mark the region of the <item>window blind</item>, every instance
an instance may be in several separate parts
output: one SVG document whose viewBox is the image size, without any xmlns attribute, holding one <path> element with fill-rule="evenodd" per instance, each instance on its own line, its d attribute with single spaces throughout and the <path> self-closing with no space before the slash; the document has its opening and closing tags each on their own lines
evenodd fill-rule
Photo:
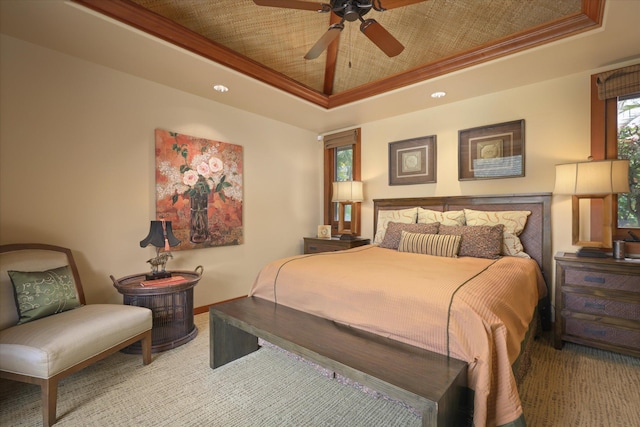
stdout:
<svg viewBox="0 0 640 427">
<path fill-rule="evenodd" d="M 347 145 L 352 145 L 357 143 L 358 139 L 358 129 L 350 129 L 352 130 L 343 131 L 328 135 L 325 135 L 323 139 L 324 143 L 325 149 L 330 149 Z"/>
<path fill-rule="evenodd" d="M 596 82 L 598 90 L 598 98 L 601 100 L 622 96 L 637 92 L 640 92 L 640 64 L 636 64 L 618 69 L 605 72 L 598 74 L 596 78 Z"/>
</svg>

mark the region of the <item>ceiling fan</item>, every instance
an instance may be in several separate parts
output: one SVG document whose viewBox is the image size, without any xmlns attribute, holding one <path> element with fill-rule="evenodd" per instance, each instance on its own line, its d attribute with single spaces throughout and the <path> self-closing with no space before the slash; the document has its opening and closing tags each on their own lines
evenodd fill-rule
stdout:
<svg viewBox="0 0 640 427">
<path fill-rule="evenodd" d="M 328 30 L 305 55 L 304 59 L 315 59 L 339 36 L 344 27 L 344 21 L 352 22 L 357 20 L 361 21 L 360 30 L 389 57 L 393 57 L 399 54 L 404 50 L 404 46 L 380 24 L 375 19 L 362 19 L 371 9 L 381 12 L 390 9 L 421 2 L 425 0 L 332 0 L 328 3 L 321 3 L 309 2 L 298 0 L 253 0 L 256 5 L 314 11 L 324 13 L 332 12 L 340 18 L 340 22 L 331 25 Z"/>
</svg>

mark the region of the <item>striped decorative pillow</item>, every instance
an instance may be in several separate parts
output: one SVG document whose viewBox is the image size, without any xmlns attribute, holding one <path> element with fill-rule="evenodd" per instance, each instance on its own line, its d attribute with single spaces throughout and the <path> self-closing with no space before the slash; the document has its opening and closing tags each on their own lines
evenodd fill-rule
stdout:
<svg viewBox="0 0 640 427">
<path fill-rule="evenodd" d="M 398 251 L 447 257 L 457 257 L 460 248 L 461 240 L 461 236 L 412 233 L 402 231 Z"/>
</svg>

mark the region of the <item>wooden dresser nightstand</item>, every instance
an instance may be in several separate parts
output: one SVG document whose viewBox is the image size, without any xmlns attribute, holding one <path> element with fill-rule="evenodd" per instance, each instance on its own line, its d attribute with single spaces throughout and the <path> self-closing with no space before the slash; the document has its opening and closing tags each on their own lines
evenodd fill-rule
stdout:
<svg viewBox="0 0 640 427">
<path fill-rule="evenodd" d="M 612 258 L 594 258 L 578 257 L 573 253 L 558 253 L 555 258 L 556 262 L 556 296 L 555 300 L 556 316 L 554 331 L 554 348 L 562 349 L 563 340 L 640 357 L 640 259 L 617 260 Z"/>
<path fill-rule="evenodd" d="M 324 238 L 304 237 L 304 254 L 310 254 L 323 252 L 338 251 L 370 244 L 370 239 L 360 238 L 356 238 L 352 240 L 341 240 L 338 238 L 334 238 L 328 239 Z"/>
</svg>

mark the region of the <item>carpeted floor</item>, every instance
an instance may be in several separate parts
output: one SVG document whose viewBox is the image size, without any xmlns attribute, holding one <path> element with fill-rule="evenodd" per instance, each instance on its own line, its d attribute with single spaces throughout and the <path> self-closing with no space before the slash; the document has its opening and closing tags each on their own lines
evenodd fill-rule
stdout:
<svg viewBox="0 0 640 427">
<path fill-rule="evenodd" d="M 195 316 L 199 334 L 193 341 L 173 350 L 156 354 L 152 363 L 144 368 L 141 356 L 118 353 L 64 380 L 59 387 L 57 426 L 222 426 L 226 427 L 271 426 L 421 426 L 421 419 L 398 403 L 368 395 L 357 389 L 328 378 L 313 365 L 295 359 L 281 351 L 268 347 L 215 370 L 209 368 L 208 314 Z M 36 426 L 42 424 L 39 387 L 0 379 L 0 426 Z"/>
<path fill-rule="evenodd" d="M 566 426 L 585 427 L 623 427 L 640 426 L 640 358 L 628 356 L 570 343 L 566 343 L 561 351 L 555 350 L 550 341 L 550 336 L 546 335 L 534 343 L 530 371 L 519 386 L 519 391 L 528 427 L 562 427 Z"/>
<path fill-rule="evenodd" d="M 60 386 L 58 404 L 58 426 L 223 426 L 228 427 L 263 426 L 420 426 L 421 419 L 403 405 L 360 390 L 327 377 L 325 372 L 311 364 L 295 359 L 281 351 L 268 347 L 214 371 L 209 368 L 208 314 L 201 314 L 195 318 L 200 332 L 196 339 L 176 349 L 155 355 L 152 365 L 143 368 L 140 356 L 118 353 L 64 380 Z M 532 359 L 532 369 L 521 384 L 520 393 L 528 426 L 640 426 L 640 359 L 569 344 L 561 352 L 552 348 L 546 338 L 535 341 Z M 38 386 L 0 380 L 0 426 L 30 426 L 41 425 L 40 395 Z"/>
</svg>

